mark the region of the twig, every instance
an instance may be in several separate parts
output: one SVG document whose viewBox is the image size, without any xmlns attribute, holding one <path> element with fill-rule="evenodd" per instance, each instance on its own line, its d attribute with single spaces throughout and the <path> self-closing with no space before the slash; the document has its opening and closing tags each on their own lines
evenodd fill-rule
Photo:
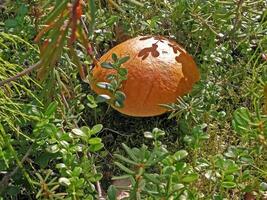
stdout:
<svg viewBox="0 0 267 200">
<path fill-rule="evenodd" d="M 0 87 L 1 87 L 6 84 L 10 82 L 15 81 L 21 77 L 28 74 L 35 69 L 41 66 L 41 61 L 38 62 L 32 65 L 26 69 L 21 72 L 20 72 L 14 76 L 11 77 L 5 80 L 1 81 L 0 82 Z"/>
<path fill-rule="evenodd" d="M 99 200 L 105 200 L 105 197 L 103 197 L 102 190 L 99 180 L 98 182 L 97 180 L 96 184 L 99 198 Z"/>
<path fill-rule="evenodd" d="M 89 30 L 88 30 L 86 25 L 82 17 L 81 16 L 80 22 L 81 20 L 82 27 L 84 31 L 86 34 L 87 36 L 89 34 Z M 88 52 L 87 50 L 87 52 L 89 56 L 92 60 L 94 65 L 97 65 L 98 61 L 97 61 L 93 52 Z M 89 45 L 91 46 L 90 42 Z"/>
<path fill-rule="evenodd" d="M 243 5 L 244 0 L 239 0 L 237 3 L 236 14 L 234 22 L 233 28 L 230 34 L 230 35 L 234 34 L 237 30 L 239 26 L 240 22 L 240 17 L 241 13 L 240 11 L 242 7 L 242 3 Z"/>
<path fill-rule="evenodd" d="M 96 187 L 98 194 L 98 200 L 105 200 L 107 199 L 103 196 L 102 191 L 103 191 L 101 185 L 99 181 L 96 182 Z M 93 171 L 95 173 L 97 173 L 96 167 L 93 163 L 92 165 Z M 93 156 L 89 153 L 88 152 L 88 157 L 90 158 Z"/>
<path fill-rule="evenodd" d="M 125 137 L 131 137 L 135 134 L 133 133 L 129 135 L 124 134 L 112 129 L 108 128 L 103 128 L 102 132 L 103 131 L 109 131 L 117 134 Z"/>
<path fill-rule="evenodd" d="M 5 175 L 0 182 L 0 186 L 1 186 L 0 190 L 0 194 L 1 194 L 8 184 L 9 181 L 11 177 L 15 174 L 16 174 L 20 167 L 21 166 L 17 166 L 13 171 Z M 31 152 L 32 150 L 32 146 L 30 146 L 30 147 L 26 153 L 23 157 L 21 161 L 20 161 L 22 165 L 24 162 L 27 158 Z"/>
<path fill-rule="evenodd" d="M 190 13 L 190 15 L 194 18 L 204 26 L 207 28 L 213 33 L 217 36 L 220 36 L 219 33 L 216 32 L 212 26 L 213 25 L 211 25 L 203 18 L 199 15 L 194 13 Z"/>
<path fill-rule="evenodd" d="M 129 2 L 142 7 L 144 6 L 144 4 L 138 1 L 134 0 L 128 0 Z"/>
<path fill-rule="evenodd" d="M 123 13 L 125 13 L 125 12 L 117 3 L 112 0 L 108 0 L 108 3 L 119 11 Z"/>
<path fill-rule="evenodd" d="M 83 18 L 81 17 L 80 21 L 81 21 L 83 27 L 86 34 L 89 34 L 89 31 L 85 23 Z"/>
</svg>

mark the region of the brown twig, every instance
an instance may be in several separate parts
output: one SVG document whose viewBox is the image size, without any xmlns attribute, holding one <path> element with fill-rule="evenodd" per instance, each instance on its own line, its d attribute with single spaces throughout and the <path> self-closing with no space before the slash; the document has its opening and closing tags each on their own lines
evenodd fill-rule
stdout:
<svg viewBox="0 0 267 200">
<path fill-rule="evenodd" d="M 0 87 L 1 87 L 6 84 L 11 83 L 9 82 L 15 81 L 21 77 L 28 74 L 35 69 L 36 69 L 41 66 L 41 61 L 38 62 L 32 65 L 26 69 L 11 77 L 5 80 L 1 81 L 0 82 Z"/>
</svg>

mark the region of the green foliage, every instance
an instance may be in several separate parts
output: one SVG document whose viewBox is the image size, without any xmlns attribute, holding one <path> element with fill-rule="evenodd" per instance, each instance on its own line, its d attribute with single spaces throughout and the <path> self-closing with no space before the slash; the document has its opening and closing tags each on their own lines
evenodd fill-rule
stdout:
<svg viewBox="0 0 267 200">
<path fill-rule="evenodd" d="M 193 168 L 184 161 L 188 154 L 186 150 L 180 150 L 170 155 L 170 153 L 158 139 L 165 134 L 162 130 L 155 128 L 151 133 L 145 132 L 145 137 L 153 139 L 154 148 L 150 151 L 147 146 L 144 145 L 140 148 L 130 148 L 126 145 L 122 144 L 124 149 L 127 153 L 126 157 L 117 154 L 113 155 L 121 162 L 114 162 L 122 171 L 127 172 L 127 176 L 115 177 L 112 179 L 123 179 L 127 178 L 131 180 L 131 187 L 125 189 L 130 191 L 130 199 L 146 199 L 150 197 L 154 198 L 165 199 L 179 198 L 187 194 L 193 195 L 189 184 L 198 179 L 198 174 L 193 171 Z M 122 162 L 126 163 L 130 168 L 121 163 Z"/>
<path fill-rule="evenodd" d="M 3 157 L 3 163 L 1 163 L 1 171 L 8 169 L 17 163 L 20 168 L 23 169 L 24 176 L 32 186 L 30 188 L 36 192 L 36 198 L 55 198 L 59 196 L 64 197 L 64 199 L 68 199 L 85 197 L 92 200 L 95 193 L 95 188 L 93 183 L 101 179 L 102 175 L 95 170 L 94 163 L 94 157 L 90 154 L 103 149 L 103 144 L 100 138 L 95 135 L 100 132 L 102 128 L 101 124 L 96 125 L 91 128 L 84 126 L 80 128 L 76 128 L 69 132 L 62 131 L 55 123 L 55 113 L 57 109 L 57 103 L 52 102 L 43 112 L 35 107 L 31 108 L 36 117 L 36 121 L 33 124 L 33 130 L 29 137 L 34 138 L 31 142 L 26 140 L 16 141 L 8 137 L 2 128 L 2 134 L 3 142 L 1 150 L 1 154 Z M 24 145 L 24 150 L 31 149 L 28 156 L 29 156 L 35 160 L 35 167 L 27 164 L 22 164 L 13 146 L 13 145 L 19 146 Z M 22 174 L 18 174 L 17 178 L 22 184 L 24 179 Z M 12 187 L 17 187 L 17 185 L 4 185 L 7 192 Z M 65 187 L 65 193 L 59 193 L 58 191 Z M 14 157 L 16 162 L 14 164 Z"/>
<path fill-rule="evenodd" d="M 122 86 L 122 82 L 126 80 L 127 80 L 127 76 L 128 72 L 127 69 L 122 67 L 122 64 L 126 62 L 131 58 L 128 56 L 122 58 L 118 58 L 116 54 L 112 54 L 113 63 L 107 62 L 105 62 L 101 63 L 101 67 L 111 70 L 111 69 L 115 70 L 115 73 L 112 73 L 107 76 L 107 80 L 111 82 L 98 82 L 97 85 L 100 88 L 108 91 L 111 95 L 112 96 L 102 94 L 98 95 L 97 100 L 99 102 L 106 102 L 110 103 L 115 106 L 120 108 L 124 106 L 124 101 L 126 97 L 126 96 L 120 89 Z"/>
<path fill-rule="evenodd" d="M 243 107 L 239 107 L 233 114 L 233 126 L 235 131 L 242 136 L 244 136 L 247 141 L 251 139 L 258 139 L 260 136 L 265 137 L 267 133 L 267 117 L 261 114 L 254 116 L 250 113 L 248 109 Z"/>
<path fill-rule="evenodd" d="M 7 126 L 17 133 L 22 133 L 19 128 L 14 124 L 20 124 L 27 120 L 31 120 L 35 117 L 31 115 L 27 115 L 24 111 L 28 104 L 23 102 L 19 101 L 20 98 L 32 98 L 32 100 L 41 104 L 42 104 L 36 95 L 32 92 L 30 88 L 33 84 L 37 88 L 42 88 L 34 80 L 29 77 L 25 76 L 22 80 L 23 84 L 13 82 L 4 86 L 0 88 L 0 120 L 3 124 L 3 125 Z M 11 75 L 15 75 L 24 67 L 10 61 L 10 57 L 7 56 L 12 53 L 12 47 L 17 51 L 19 45 L 24 46 L 30 51 L 32 50 L 36 51 L 34 46 L 33 46 L 23 39 L 16 35 L 0 32 L 0 44 L 3 48 L 0 52 L 0 79 L 7 79 Z M 23 56 L 17 58 L 13 61 L 22 60 Z"/>
</svg>

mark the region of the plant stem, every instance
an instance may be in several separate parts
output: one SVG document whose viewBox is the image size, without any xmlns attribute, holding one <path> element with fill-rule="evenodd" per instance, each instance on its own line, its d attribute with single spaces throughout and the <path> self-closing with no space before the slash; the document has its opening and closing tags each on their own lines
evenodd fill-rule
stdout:
<svg viewBox="0 0 267 200">
<path fill-rule="evenodd" d="M 20 72 L 14 76 L 11 77 L 5 80 L 1 81 L 0 82 L 0 87 L 1 87 L 6 84 L 11 83 L 9 82 L 15 81 L 21 77 L 28 74 L 35 69 L 39 68 L 41 65 L 41 61 L 38 62 L 32 65 L 26 69 Z"/>
<path fill-rule="evenodd" d="M 100 183 L 98 180 L 96 183 L 96 187 L 98 194 L 98 200 L 104 200 L 107 198 L 103 197 L 101 184 Z M 94 174 L 95 173 L 97 173 L 96 168 L 97 167 L 93 164 L 92 166 Z M 89 154 L 87 154 L 90 159 L 92 156 L 90 152 L 87 153 Z"/>
<path fill-rule="evenodd" d="M 199 15 L 194 13 L 190 13 L 190 15 L 194 18 L 204 26 L 207 28 L 213 33 L 217 36 L 219 36 L 219 33 L 216 33 L 218 32 L 213 29 L 215 28 L 211 26 L 213 25 L 211 25 L 206 21 L 208 20 L 206 20 Z"/>
<path fill-rule="evenodd" d="M 230 34 L 230 35 L 234 35 L 234 34 L 238 29 L 240 25 L 240 22 L 242 21 L 240 21 L 242 6 L 244 2 L 244 0 L 239 0 L 237 3 L 236 14 L 234 22 L 233 28 Z"/>
</svg>

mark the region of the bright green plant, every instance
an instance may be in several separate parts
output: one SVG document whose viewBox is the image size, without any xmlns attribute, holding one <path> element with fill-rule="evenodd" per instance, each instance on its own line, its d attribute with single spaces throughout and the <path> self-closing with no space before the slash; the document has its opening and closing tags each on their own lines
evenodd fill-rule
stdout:
<svg viewBox="0 0 267 200">
<path fill-rule="evenodd" d="M 235 131 L 243 137 L 244 141 L 257 140 L 260 142 L 264 142 L 264 138 L 267 137 L 267 116 L 259 113 L 257 114 L 253 114 L 246 108 L 242 107 L 237 109 L 234 113 L 233 117 L 233 126 Z"/>
<path fill-rule="evenodd" d="M 64 197 L 64 199 L 80 199 L 78 198 L 94 199 L 93 195 L 96 194 L 94 183 L 100 180 L 102 175 L 96 171 L 94 164 L 94 158 L 93 154 L 103 148 L 103 144 L 101 139 L 95 135 L 102 130 L 102 124 L 94 125 L 91 129 L 88 127 L 75 128 L 70 132 L 66 132 L 57 127 L 54 122 L 57 103 L 53 102 L 42 113 L 37 107 L 31 107 L 27 113 L 33 112 L 36 122 L 31 123 L 34 127 L 32 134 L 28 135 L 33 141 L 26 141 L 22 140 L 18 142 L 13 141 L 5 132 L 1 127 L 1 148 L 0 154 L 3 159 L 3 163 L 1 162 L 0 172 L 17 164 L 24 174 L 19 174 L 16 168 L 12 173 L 13 177 L 7 175 L 6 178 L 14 178 L 23 180 L 25 176 L 30 188 L 36 192 L 36 198 L 55 198 L 58 196 Z M 17 146 L 24 145 L 28 150 L 25 157 L 30 157 L 34 159 L 34 166 L 24 164 L 25 158 L 21 161 L 14 148 L 14 143 L 18 143 Z M 19 189 L 19 185 L 15 183 L 11 185 L 5 185 L 8 183 L 2 180 L 3 190 L 2 192 L 12 190 L 9 188 L 16 188 L 16 193 L 9 195 L 14 196 L 22 192 L 23 188 Z M 41 177 L 45 174 L 45 178 Z"/>
<path fill-rule="evenodd" d="M 186 150 L 180 150 L 174 153 L 170 153 L 160 141 L 159 138 L 165 135 L 165 132 L 155 127 L 152 132 L 144 132 L 145 137 L 153 140 L 153 149 L 149 150 L 147 146 L 143 145 L 139 148 L 130 148 L 124 144 L 122 145 L 126 153 L 126 157 L 118 154 L 113 155 L 119 160 L 114 163 L 118 167 L 128 175 L 115 177 L 112 179 L 130 179 L 131 183 L 131 187 L 125 188 L 124 189 L 129 191 L 130 195 L 129 199 L 166 199 L 179 198 L 185 195 L 188 195 L 193 198 L 191 189 L 190 188 L 190 184 L 198 179 L 198 175 L 191 166 L 184 161 L 188 154 Z M 113 189 L 115 193 L 115 188 L 112 186 Z M 111 196 L 112 192 L 109 192 L 112 200 Z"/>
<path fill-rule="evenodd" d="M 121 91 L 120 90 L 122 86 L 122 82 L 126 80 L 127 80 L 127 76 L 128 72 L 127 69 L 122 67 L 122 64 L 126 62 L 131 58 L 128 56 L 122 58 L 118 58 L 116 54 L 112 53 L 112 58 L 113 62 L 105 62 L 101 63 L 101 67 L 111 70 L 115 70 L 115 73 L 112 73 L 107 76 L 107 80 L 110 82 L 98 82 L 97 85 L 99 88 L 107 90 L 111 95 L 112 96 L 102 94 L 98 95 L 97 100 L 99 102 L 101 102 L 106 101 L 119 108 L 124 106 L 124 101 L 126 97 L 126 95 Z"/>
</svg>

